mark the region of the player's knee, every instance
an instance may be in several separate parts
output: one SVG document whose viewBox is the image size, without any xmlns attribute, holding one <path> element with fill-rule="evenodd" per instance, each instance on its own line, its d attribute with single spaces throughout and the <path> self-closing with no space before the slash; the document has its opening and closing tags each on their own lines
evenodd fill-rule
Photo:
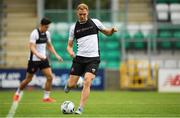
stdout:
<svg viewBox="0 0 180 118">
<path fill-rule="evenodd" d="M 53 76 L 49 74 L 49 75 L 46 76 L 48 81 L 52 81 L 53 80 Z"/>
<path fill-rule="evenodd" d="M 90 87 L 91 85 L 92 80 L 90 79 L 85 79 L 84 82 L 84 87 Z"/>
</svg>

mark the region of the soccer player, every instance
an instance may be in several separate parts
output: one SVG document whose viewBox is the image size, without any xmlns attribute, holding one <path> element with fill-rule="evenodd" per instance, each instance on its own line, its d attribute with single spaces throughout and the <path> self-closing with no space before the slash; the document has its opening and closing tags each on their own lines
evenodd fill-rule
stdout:
<svg viewBox="0 0 180 118">
<path fill-rule="evenodd" d="M 35 72 L 39 69 L 40 69 L 45 76 L 46 76 L 47 80 L 45 84 L 45 89 L 44 93 L 43 102 L 55 102 L 56 100 L 50 97 L 51 86 L 53 78 L 52 71 L 50 67 L 48 59 L 46 55 L 46 48 L 52 53 L 55 55 L 55 56 L 60 62 L 64 60 L 57 54 L 57 53 L 51 43 L 50 34 L 50 32 L 46 30 L 48 30 L 49 24 L 52 22 L 47 18 L 43 18 L 40 23 L 40 24 L 39 28 L 33 30 L 30 36 L 29 46 L 30 50 L 30 53 L 28 61 L 28 65 L 25 79 L 20 83 L 20 85 L 17 90 L 13 97 L 14 102 L 15 101 L 19 101 L 20 94 L 21 92 L 27 85 L 32 79 Z"/>
<path fill-rule="evenodd" d="M 69 38 L 68 43 L 67 50 L 69 54 L 73 59 L 73 63 L 70 72 L 69 78 L 64 88 L 64 90 L 67 94 L 69 92 L 71 88 L 73 88 L 77 87 L 77 82 L 80 77 L 80 76 L 84 76 L 84 83 L 81 95 L 79 107 L 78 108 L 75 112 L 77 114 L 82 114 L 83 109 L 86 102 L 89 96 L 90 92 L 90 88 L 92 81 L 95 77 L 97 72 L 100 61 L 100 54 L 98 43 L 99 39 L 98 38 L 98 33 L 99 31 L 105 34 L 106 35 L 111 35 L 115 32 L 117 32 L 117 29 L 113 27 L 111 28 L 107 28 L 97 19 L 92 19 L 88 17 L 88 11 L 89 13 L 88 7 L 86 4 L 82 3 L 77 6 L 76 12 L 78 17 L 78 18 L 77 22 L 71 26 L 69 34 Z M 77 46 L 77 54 L 74 53 L 73 48 L 73 44 L 74 40 L 76 40 Z"/>
</svg>

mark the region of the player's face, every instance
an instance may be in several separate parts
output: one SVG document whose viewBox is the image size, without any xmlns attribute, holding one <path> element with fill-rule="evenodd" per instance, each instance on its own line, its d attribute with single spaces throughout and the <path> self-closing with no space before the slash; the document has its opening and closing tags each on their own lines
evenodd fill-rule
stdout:
<svg viewBox="0 0 180 118">
<path fill-rule="evenodd" d="M 85 9 L 81 10 L 80 8 L 77 12 L 77 16 L 78 16 L 80 22 L 86 22 L 87 20 L 88 15 L 88 11 Z"/>
<path fill-rule="evenodd" d="M 46 32 L 48 29 L 49 25 L 42 25 L 41 30 L 43 31 L 41 32 Z"/>
</svg>

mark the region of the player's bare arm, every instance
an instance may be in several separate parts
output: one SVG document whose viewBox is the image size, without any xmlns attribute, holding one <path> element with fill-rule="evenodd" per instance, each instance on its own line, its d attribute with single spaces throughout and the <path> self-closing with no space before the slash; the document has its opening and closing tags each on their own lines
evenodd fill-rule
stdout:
<svg viewBox="0 0 180 118">
<path fill-rule="evenodd" d="M 75 56 L 75 54 L 73 50 L 73 40 L 69 40 L 68 42 L 67 49 L 68 52 L 71 57 L 74 58 Z"/>
<path fill-rule="evenodd" d="M 32 43 L 29 43 L 30 50 L 34 53 L 32 54 L 35 54 L 39 59 L 43 60 L 47 59 L 45 58 L 47 57 L 39 53 L 36 49 L 36 44 Z"/>
<path fill-rule="evenodd" d="M 51 43 L 52 42 L 48 42 L 47 45 L 48 50 L 55 55 L 59 62 L 60 60 L 60 62 L 63 61 L 62 57 L 58 55 Z"/>
<path fill-rule="evenodd" d="M 101 30 L 102 33 L 106 35 L 112 35 L 113 33 L 118 31 L 117 28 L 113 27 L 112 28 L 108 28 L 108 29 Z"/>
</svg>

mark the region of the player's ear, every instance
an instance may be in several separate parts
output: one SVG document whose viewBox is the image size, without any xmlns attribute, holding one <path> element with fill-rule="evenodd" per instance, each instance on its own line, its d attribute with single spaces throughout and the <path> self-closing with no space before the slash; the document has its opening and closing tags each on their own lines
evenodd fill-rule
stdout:
<svg viewBox="0 0 180 118">
<path fill-rule="evenodd" d="M 89 10 L 87 10 L 87 16 L 89 16 Z"/>
</svg>

